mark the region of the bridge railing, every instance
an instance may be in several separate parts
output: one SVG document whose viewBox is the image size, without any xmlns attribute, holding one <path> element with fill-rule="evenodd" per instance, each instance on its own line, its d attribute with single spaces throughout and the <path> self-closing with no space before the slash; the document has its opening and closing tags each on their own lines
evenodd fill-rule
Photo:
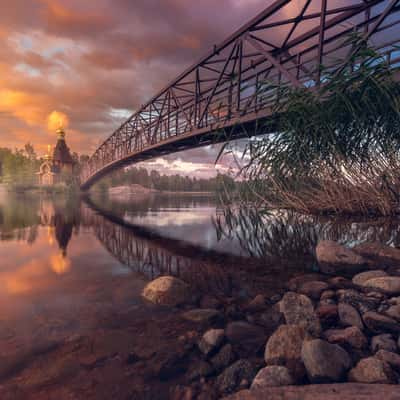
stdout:
<svg viewBox="0 0 400 400">
<path fill-rule="evenodd" d="M 220 45 L 214 47 L 209 54 L 187 70 L 129 118 L 97 149 L 82 172 L 81 181 L 84 185 L 106 167 L 144 151 L 187 136 L 200 137 L 219 128 L 267 116 L 273 105 L 280 100 L 281 88 L 287 86 L 310 88 L 323 82 L 322 64 L 326 70 L 339 70 L 347 65 L 355 46 L 347 40 L 351 34 L 357 33 L 385 57 L 390 65 L 396 66 L 400 64 L 400 52 L 398 46 L 400 42 L 400 0 L 348 0 L 346 6 L 338 7 L 338 0 L 304 0 L 302 5 L 293 0 L 278 0 Z"/>
</svg>

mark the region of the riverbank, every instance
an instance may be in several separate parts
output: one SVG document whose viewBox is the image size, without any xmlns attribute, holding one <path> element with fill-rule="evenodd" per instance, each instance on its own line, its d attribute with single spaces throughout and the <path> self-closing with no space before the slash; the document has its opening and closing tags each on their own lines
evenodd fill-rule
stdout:
<svg viewBox="0 0 400 400">
<path fill-rule="evenodd" d="M 316 251 L 321 272 L 295 276 L 290 280 L 284 293 L 268 297 L 263 292 L 250 299 L 236 297 L 222 300 L 206 296 L 193 300 L 194 291 L 183 282 L 170 277 L 159 279 L 149 284 L 144 291 L 144 296 L 150 301 L 167 306 L 185 305 L 181 318 L 196 323 L 198 328 L 185 342 L 188 348 L 184 356 L 180 358 L 178 375 L 182 373 L 185 384 L 176 386 L 173 393 L 172 399 L 218 399 L 242 389 L 247 389 L 228 399 L 255 399 L 267 394 L 272 399 L 285 398 L 287 385 L 288 398 L 304 398 L 308 385 L 350 382 L 345 386 L 338 385 L 328 386 L 332 396 L 336 393 L 346 399 L 362 398 L 377 399 L 384 394 L 394 399 L 398 389 L 395 385 L 400 383 L 400 250 L 376 243 L 367 243 L 352 249 L 346 248 L 334 242 L 324 241 L 318 244 Z M 323 385 L 320 392 L 315 386 L 310 386 L 314 399 L 327 399 Z M 284 387 L 273 394 L 269 390 L 273 387 Z"/>
</svg>

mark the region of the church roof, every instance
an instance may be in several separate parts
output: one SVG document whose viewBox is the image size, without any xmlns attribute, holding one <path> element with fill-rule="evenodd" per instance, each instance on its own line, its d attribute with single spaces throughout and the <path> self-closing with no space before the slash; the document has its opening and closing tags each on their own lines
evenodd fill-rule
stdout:
<svg viewBox="0 0 400 400">
<path fill-rule="evenodd" d="M 55 162 L 59 162 L 63 164 L 73 164 L 74 162 L 69 149 L 65 141 L 65 140 L 60 138 L 57 142 L 53 155 L 53 161 Z"/>
</svg>

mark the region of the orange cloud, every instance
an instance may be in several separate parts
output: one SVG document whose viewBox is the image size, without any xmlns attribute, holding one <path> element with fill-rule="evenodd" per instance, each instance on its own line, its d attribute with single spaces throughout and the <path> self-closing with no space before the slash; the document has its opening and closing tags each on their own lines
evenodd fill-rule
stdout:
<svg viewBox="0 0 400 400">
<path fill-rule="evenodd" d="M 47 96 L 38 94 L 39 95 L 34 95 L 21 91 L 5 89 L 0 91 L 0 112 L 8 113 L 21 120 L 30 126 L 35 125 L 41 125 L 45 119 L 46 113 L 47 115 L 48 101 Z"/>
</svg>

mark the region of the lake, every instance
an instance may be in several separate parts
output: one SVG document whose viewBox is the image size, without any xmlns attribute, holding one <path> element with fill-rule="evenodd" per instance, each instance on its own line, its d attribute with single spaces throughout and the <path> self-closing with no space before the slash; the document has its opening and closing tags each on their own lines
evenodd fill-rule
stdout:
<svg viewBox="0 0 400 400">
<path fill-rule="evenodd" d="M 171 275 L 181 278 L 204 296 L 214 296 L 234 301 L 238 299 L 249 299 L 261 292 L 269 296 L 279 295 L 293 274 L 317 271 L 313 250 L 318 240 L 329 238 L 351 246 L 367 241 L 378 241 L 399 246 L 399 223 L 395 220 L 370 221 L 319 219 L 282 212 L 273 212 L 261 215 L 254 210 L 225 210 L 212 195 L 159 195 L 123 201 L 113 201 L 106 197 L 84 198 L 69 196 L 22 195 L 2 193 L 0 199 L 0 393 L 2 399 L 35 398 L 123 398 L 132 393 L 141 398 L 168 398 L 167 394 L 161 396 L 159 390 L 169 390 L 171 382 L 160 382 L 153 370 L 168 352 L 181 347 L 178 337 L 187 333 L 193 326 L 179 320 L 179 309 L 167 309 L 153 305 L 143 300 L 141 293 L 147 282 L 161 275 Z M 122 353 L 127 360 L 134 354 L 138 362 L 130 363 L 120 359 Z"/>
</svg>

